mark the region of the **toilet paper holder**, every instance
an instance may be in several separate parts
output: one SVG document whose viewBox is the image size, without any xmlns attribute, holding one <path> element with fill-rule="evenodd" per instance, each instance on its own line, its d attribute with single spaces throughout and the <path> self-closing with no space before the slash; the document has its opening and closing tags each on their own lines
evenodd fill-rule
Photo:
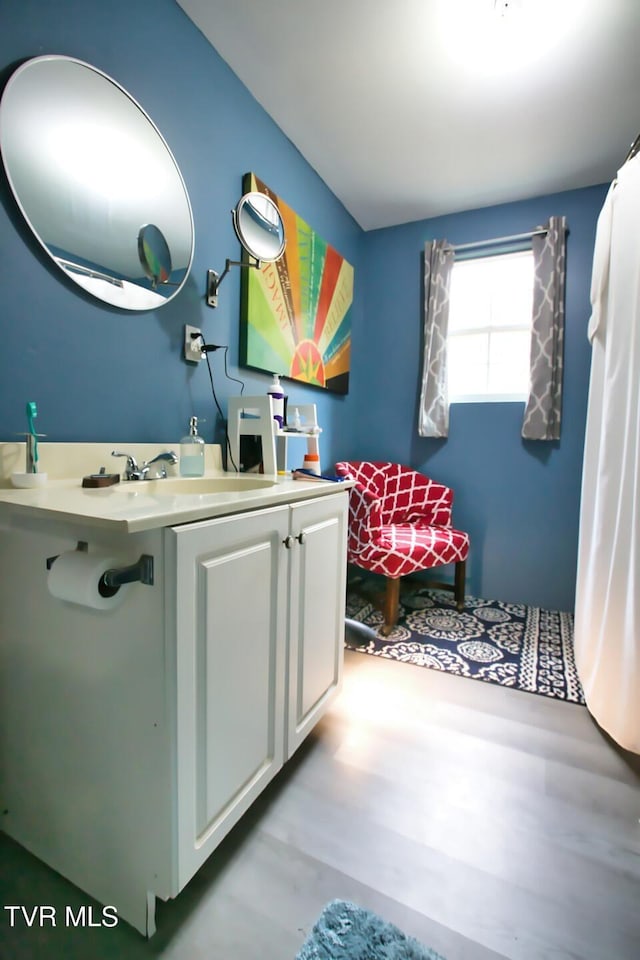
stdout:
<svg viewBox="0 0 640 960">
<path fill-rule="evenodd" d="M 138 561 L 130 565 L 118 568 L 112 568 L 105 570 L 100 579 L 98 586 L 99 593 L 106 598 L 115 595 L 121 586 L 128 583 L 140 582 L 146 585 L 154 585 L 154 566 L 153 555 L 142 554 Z M 84 541 L 78 541 L 76 549 L 82 552 L 88 552 L 88 543 Z M 46 559 L 46 568 L 50 571 L 59 554 Z"/>
</svg>

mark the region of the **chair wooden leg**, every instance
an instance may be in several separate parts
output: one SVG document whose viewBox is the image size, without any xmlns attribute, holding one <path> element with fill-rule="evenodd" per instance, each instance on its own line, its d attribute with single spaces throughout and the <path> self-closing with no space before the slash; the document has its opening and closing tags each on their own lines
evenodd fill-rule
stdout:
<svg viewBox="0 0 640 960">
<path fill-rule="evenodd" d="M 454 591 L 454 596 L 456 603 L 457 611 L 463 611 L 464 607 L 465 595 L 466 560 L 456 562 L 455 568 Z"/>
<path fill-rule="evenodd" d="M 400 582 L 400 578 L 393 579 L 387 577 L 383 609 L 384 617 L 384 625 L 381 629 L 381 633 L 386 636 L 391 632 L 397 621 L 398 617 Z"/>
</svg>

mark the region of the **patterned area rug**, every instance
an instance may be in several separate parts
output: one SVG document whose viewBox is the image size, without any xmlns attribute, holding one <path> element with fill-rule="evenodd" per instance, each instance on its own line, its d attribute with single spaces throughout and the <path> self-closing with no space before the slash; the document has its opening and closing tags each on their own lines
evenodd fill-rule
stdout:
<svg viewBox="0 0 640 960">
<path fill-rule="evenodd" d="M 445 960 L 441 956 L 405 934 L 397 927 L 383 920 L 375 914 L 347 901 L 335 900 L 326 906 L 295 960 Z"/>
<path fill-rule="evenodd" d="M 377 632 L 383 623 L 383 617 L 371 599 L 380 589 L 379 584 L 363 580 L 348 590 L 346 616 L 376 629 L 376 637 L 368 642 L 347 641 L 347 647 L 365 653 L 415 664 L 579 704 L 585 704 L 573 654 L 573 618 L 571 614 L 517 604 L 466 597 L 464 612 L 458 612 L 452 595 L 446 592 L 402 585 L 400 615 L 397 625 L 386 638 Z"/>
</svg>

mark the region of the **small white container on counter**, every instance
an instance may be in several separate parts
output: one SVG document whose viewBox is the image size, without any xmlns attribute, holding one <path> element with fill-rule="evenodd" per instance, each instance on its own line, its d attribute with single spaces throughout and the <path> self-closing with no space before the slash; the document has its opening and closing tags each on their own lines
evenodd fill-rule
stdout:
<svg viewBox="0 0 640 960">
<path fill-rule="evenodd" d="M 14 487 L 21 488 L 35 488 L 44 486 L 47 482 L 48 476 L 46 472 L 33 473 L 19 472 L 13 472 L 11 475 L 11 482 Z"/>
</svg>

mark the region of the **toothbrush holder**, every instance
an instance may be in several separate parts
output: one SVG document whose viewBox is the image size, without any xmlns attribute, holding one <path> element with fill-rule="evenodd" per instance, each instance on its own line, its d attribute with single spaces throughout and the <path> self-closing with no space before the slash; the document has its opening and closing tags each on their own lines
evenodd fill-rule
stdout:
<svg viewBox="0 0 640 960">
<path fill-rule="evenodd" d="M 14 472 L 11 475 L 11 482 L 14 487 L 21 488 L 37 488 L 46 485 L 48 478 L 48 474 L 41 472 L 38 473 Z"/>
</svg>

